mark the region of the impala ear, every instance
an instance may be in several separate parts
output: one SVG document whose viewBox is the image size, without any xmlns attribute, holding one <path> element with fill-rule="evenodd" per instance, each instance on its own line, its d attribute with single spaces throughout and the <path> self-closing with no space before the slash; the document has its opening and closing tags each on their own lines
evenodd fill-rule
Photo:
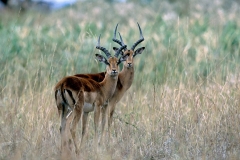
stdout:
<svg viewBox="0 0 240 160">
<path fill-rule="evenodd" d="M 119 65 L 121 62 L 126 61 L 130 54 L 128 53 L 124 55 L 119 58 L 117 65 Z"/>
<path fill-rule="evenodd" d="M 96 58 L 99 62 L 102 62 L 106 64 L 106 65 L 110 65 L 109 64 L 106 58 L 103 56 L 99 54 L 95 54 Z"/>
<path fill-rule="evenodd" d="M 113 49 L 115 52 L 118 51 L 119 48 L 115 47 L 113 47 Z M 123 55 L 123 53 L 124 52 L 120 51 L 120 55 Z"/>
<path fill-rule="evenodd" d="M 134 52 L 133 56 L 134 58 L 137 54 L 141 54 L 145 48 L 146 47 L 143 47 L 139 48 L 135 51 Z"/>
</svg>

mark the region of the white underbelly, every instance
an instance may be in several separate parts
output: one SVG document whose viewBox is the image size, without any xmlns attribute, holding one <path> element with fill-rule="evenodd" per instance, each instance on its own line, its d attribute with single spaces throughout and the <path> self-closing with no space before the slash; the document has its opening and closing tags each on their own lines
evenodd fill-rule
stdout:
<svg viewBox="0 0 240 160">
<path fill-rule="evenodd" d="M 92 112 L 94 109 L 94 105 L 90 103 L 87 103 L 85 102 L 83 107 L 83 111 L 86 112 Z"/>
</svg>

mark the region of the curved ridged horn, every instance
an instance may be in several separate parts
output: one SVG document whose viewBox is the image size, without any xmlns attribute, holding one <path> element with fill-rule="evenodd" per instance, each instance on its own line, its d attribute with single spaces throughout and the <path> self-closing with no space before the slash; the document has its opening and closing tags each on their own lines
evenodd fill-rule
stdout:
<svg viewBox="0 0 240 160">
<path fill-rule="evenodd" d="M 120 33 L 118 31 L 119 35 L 121 41 L 119 41 L 116 37 L 116 35 L 118 24 L 117 24 L 114 31 L 114 38 L 113 36 L 112 40 L 117 43 L 121 46 L 124 46 L 125 45 L 123 41 Z M 123 49 L 126 50 L 126 48 Z"/>
<path fill-rule="evenodd" d="M 122 46 L 116 51 L 114 56 L 117 57 L 118 57 L 122 50 L 124 49 L 124 51 L 127 47 L 127 45 L 124 45 Z"/>
<path fill-rule="evenodd" d="M 101 33 L 98 39 L 98 42 L 96 48 L 102 51 L 106 54 L 107 58 L 110 58 L 111 56 L 110 52 L 105 48 L 100 46 L 100 41 Z"/>
<path fill-rule="evenodd" d="M 116 35 L 118 24 L 117 24 L 114 31 L 114 38 L 113 36 L 112 40 L 122 46 L 121 40 L 120 42 L 117 38 L 116 40 Z"/>
<path fill-rule="evenodd" d="M 139 23 L 137 23 L 139 28 L 140 35 L 140 39 L 136 42 L 135 42 L 131 48 L 131 50 L 134 50 L 136 46 L 142 42 L 143 40 L 144 42 L 144 39 L 141 28 L 140 27 Z"/>
<path fill-rule="evenodd" d="M 125 45 L 122 38 L 120 33 L 118 31 L 121 42 L 121 46 Z"/>
</svg>

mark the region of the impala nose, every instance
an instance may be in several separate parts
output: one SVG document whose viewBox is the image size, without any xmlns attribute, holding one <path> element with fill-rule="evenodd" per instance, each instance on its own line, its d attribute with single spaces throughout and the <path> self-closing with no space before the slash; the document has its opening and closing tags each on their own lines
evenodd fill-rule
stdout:
<svg viewBox="0 0 240 160">
<path fill-rule="evenodd" d="M 132 67 L 132 63 L 128 63 L 127 65 L 128 67 Z"/>
<path fill-rule="evenodd" d="M 113 74 L 117 74 L 118 73 L 117 70 L 113 69 L 112 72 Z"/>
</svg>

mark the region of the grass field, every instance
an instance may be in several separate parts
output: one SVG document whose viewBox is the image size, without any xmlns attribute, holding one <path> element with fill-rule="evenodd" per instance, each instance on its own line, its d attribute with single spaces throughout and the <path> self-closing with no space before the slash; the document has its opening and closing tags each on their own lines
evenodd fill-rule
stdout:
<svg viewBox="0 0 240 160">
<path fill-rule="evenodd" d="M 216 0 L 209 2 L 205 0 L 199 2 L 195 0 L 163 1 L 152 0 L 150 4 L 132 2 L 124 3 L 108 3 L 104 1 L 85 1 L 59 11 L 49 12 L 9 10 L 0 11 L 0 135 L 0 159 L 59 159 L 60 149 L 60 135 L 59 131 L 60 121 L 54 99 L 53 87 L 62 77 L 79 73 L 94 73 L 106 70 L 105 66 L 94 61 L 94 54 L 98 52 L 95 48 L 97 37 L 101 34 L 101 44 L 109 49 L 117 45 L 111 41 L 114 28 L 119 22 L 119 30 L 129 48 L 139 37 L 137 22 L 141 25 L 145 39 L 141 46 L 147 47 L 143 53 L 135 58 L 135 78 L 131 87 L 117 106 L 111 134 L 112 138 L 107 148 L 104 144 L 100 149 L 98 154 L 99 159 L 144 159 L 148 160 L 167 159 L 239 159 L 240 155 L 240 48 L 240 5 L 238 1 Z M 86 147 L 81 150 L 84 159 L 96 159 L 93 149 L 94 128 L 93 123 L 93 114 L 90 114 Z M 79 125 L 78 135 L 80 139 L 81 130 Z"/>
</svg>

